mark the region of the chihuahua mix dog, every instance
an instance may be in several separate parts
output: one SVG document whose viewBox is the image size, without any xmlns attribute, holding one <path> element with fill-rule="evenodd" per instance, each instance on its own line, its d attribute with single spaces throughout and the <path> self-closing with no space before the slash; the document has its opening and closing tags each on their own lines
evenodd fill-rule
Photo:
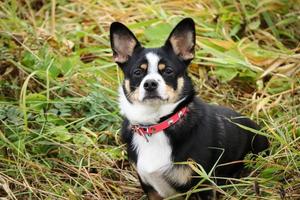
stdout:
<svg viewBox="0 0 300 200">
<path fill-rule="evenodd" d="M 144 48 L 129 29 L 121 23 L 117 22 L 112 23 L 110 29 L 110 39 L 114 60 L 122 70 L 125 78 L 122 85 L 119 89 L 119 106 L 124 119 L 122 127 L 122 139 L 127 145 L 128 157 L 135 164 L 142 187 L 149 199 L 163 199 L 189 190 L 200 181 L 199 176 L 187 165 L 177 163 L 192 160 L 202 166 L 207 173 L 212 170 L 217 184 L 225 184 L 224 177 L 231 177 L 243 167 L 242 160 L 247 153 L 251 152 L 255 154 L 266 149 L 268 145 L 267 138 L 244 129 L 240 125 L 255 129 L 259 128 L 254 122 L 230 109 L 224 107 L 206 104 L 196 97 L 191 79 L 188 75 L 187 68 L 194 56 L 195 48 L 195 24 L 191 18 L 186 18 L 179 22 L 170 34 L 164 45 L 158 48 Z M 210 199 L 211 193 L 201 193 L 196 195 L 202 199 Z"/>
</svg>

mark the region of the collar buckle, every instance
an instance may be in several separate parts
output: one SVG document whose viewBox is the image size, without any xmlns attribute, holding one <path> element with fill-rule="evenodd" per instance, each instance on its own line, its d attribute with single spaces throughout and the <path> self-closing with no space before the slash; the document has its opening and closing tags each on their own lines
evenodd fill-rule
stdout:
<svg viewBox="0 0 300 200">
<path fill-rule="evenodd" d="M 134 125 L 132 126 L 132 130 L 140 135 L 146 135 L 144 134 L 150 135 L 151 133 L 149 127 L 146 126 Z"/>
<path fill-rule="evenodd" d="M 151 132 L 148 130 L 150 130 L 149 127 L 136 125 L 133 125 L 132 128 L 133 131 L 141 136 L 142 136 L 147 140 L 145 141 L 149 142 L 149 139 L 147 137 L 151 136 Z"/>
</svg>

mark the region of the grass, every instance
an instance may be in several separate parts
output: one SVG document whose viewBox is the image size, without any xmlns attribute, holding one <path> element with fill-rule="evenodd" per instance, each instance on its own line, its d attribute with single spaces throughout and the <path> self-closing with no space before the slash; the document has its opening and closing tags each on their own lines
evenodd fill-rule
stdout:
<svg viewBox="0 0 300 200">
<path fill-rule="evenodd" d="M 210 186 L 204 189 L 217 189 L 224 194 L 223 199 L 300 199 L 300 127 L 300 2 L 296 0 L 234 1 L 209 0 L 193 1 L 150 1 L 146 0 L 114 1 L 21 0 L 7 0 L 0 2 L 0 199 L 145 199 L 139 185 L 135 170 L 128 162 L 125 149 L 119 138 L 120 122 L 122 118 L 118 112 L 117 99 L 117 88 L 122 79 L 121 73 L 113 62 L 108 37 L 108 29 L 111 22 L 120 21 L 127 24 L 137 35 L 146 46 L 160 45 L 167 36 L 172 27 L 182 18 L 188 16 L 196 20 L 197 42 L 196 57 L 189 69 L 199 95 L 207 102 L 228 106 L 250 117 L 263 127 L 260 133 L 268 136 L 271 145 L 269 155 L 259 155 L 255 161 L 248 156 L 247 164 L 250 174 L 244 178 L 228 180 L 232 183 L 224 187 Z M 184 163 L 189 165 L 204 179 L 213 180 L 213 174 L 206 174 L 197 163 L 190 162 Z M 200 189 L 194 187 L 187 195 Z"/>
</svg>

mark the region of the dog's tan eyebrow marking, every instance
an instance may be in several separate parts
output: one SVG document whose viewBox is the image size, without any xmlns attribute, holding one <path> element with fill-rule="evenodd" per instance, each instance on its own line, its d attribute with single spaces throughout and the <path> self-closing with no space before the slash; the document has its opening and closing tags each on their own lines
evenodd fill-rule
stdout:
<svg viewBox="0 0 300 200">
<path fill-rule="evenodd" d="M 166 65 L 164 63 L 160 63 L 158 66 L 158 69 L 161 70 L 165 69 Z"/>
<path fill-rule="evenodd" d="M 141 68 L 145 70 L 148 68 L 148 64 L 144 63 L 140 65 L 140 69 Z"/>
</svg>

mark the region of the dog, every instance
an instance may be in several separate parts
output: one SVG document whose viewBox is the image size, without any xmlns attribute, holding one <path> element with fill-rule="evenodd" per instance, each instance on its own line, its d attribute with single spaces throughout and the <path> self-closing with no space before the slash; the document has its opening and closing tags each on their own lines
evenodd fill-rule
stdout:
<svg viewBox="0 0 300 200">
<path fill-rule="evenodd" d="M 188 74 L 187 69 L 195 54 L 195 42 L 196 37 L 194 21 L 190 18 L 185 18 L 177 24 L 170 34 L 164 45 L 158 48 L 144 48 L 129 29 L 121 23 L 113 22 L 110 27 L 110 40 L 114 60 L 122 71 L 125 79 L 119 89 L 119 103 L 120 111 L 124 118 L 121 131 L 122 140 L 127 144 L 128 157 L 135 165 L 142 188 L 150 200 L 163 199 L 182 192 L 186 192 L 198 183 L 200 179 L 189 165 L 176 164 L 191 160 L 202 166 L 207 173 L 213 169 L 215 177 L 231 177 L 243 167 L 242 162 L 234 162 L 243 160 L 244 156 L 250 152 L 256 154 L 268 148 L 268 141 L 266 137 L 254 133 L 241 127 L 240 125 L 257 130 L 259 126 L 249 119 L 228 108 L 208 104 L 196 97 L 192 81 Z M 211 199 L 211 192 L 200 192 L 196 195 L 202 199 Z M 216 179 L 216 183 L 221 186 L 225 181 Z"/>
</svg>

